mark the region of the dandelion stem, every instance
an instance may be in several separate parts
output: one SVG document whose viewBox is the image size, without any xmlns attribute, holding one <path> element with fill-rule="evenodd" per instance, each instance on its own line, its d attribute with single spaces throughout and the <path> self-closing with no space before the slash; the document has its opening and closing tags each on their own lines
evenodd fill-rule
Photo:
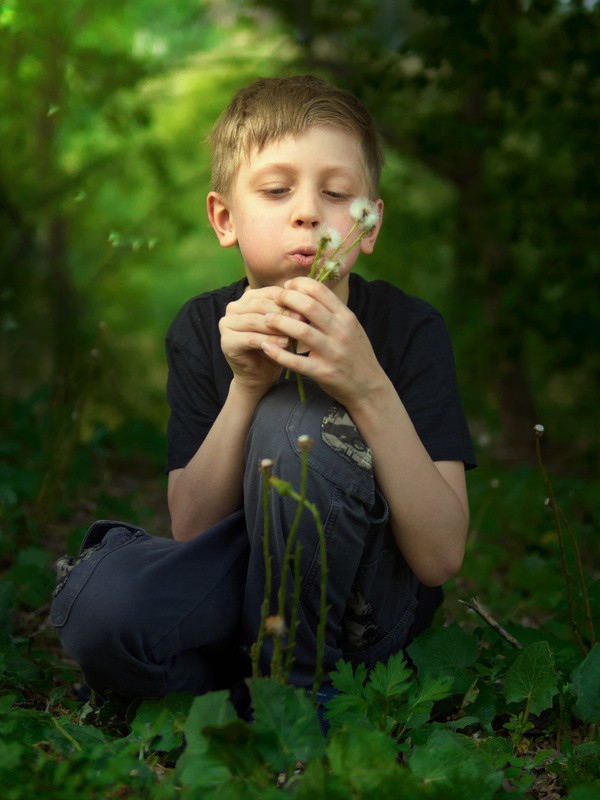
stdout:
<svg viewBox="0 0 600 800">
<path fill-rule="evenodd" d="M 251 649 L 252 677 L 256 678 L 260 677 L 260 654 L 266 635 L 266 620 L 269 610 L 272 588 L 272 558 L 270 554 L 270 527 L 269 504 L 270 485 L 267 479 L 272 463 L 267 464 L 263 463 L 261 469 L 263 476 L 263 496 L 262 500 L 263 510 L 263 554 L 265 573 L 265 584 L 258 635 L 256 640 Z"/>
<path fill-rule="evenodd" d="M 82 748 L 79 742 L 64 729 L 56 717 L 52 716 L 52 721 L 54 725 L 61 734 L 69 741 L 76 751 L 81 752 Z"/>
<path fill-rule="evenodd" d="M 548 496 L 549 505 L 553 513 L 559 546 L 561 565 L 565 580 L 569 622 L 574 639 L 582 655 L 586 655 L 587 649 L 583 641 L 576 619 L 573 592 L 573 578 L 567 561 L 564 537 L 561 523 L 560 510 L 557 504 L 553 487 L 545 468 L 541 452 L 541 433 L 536 433 L 536 456 Z"/>
<path fill-rule="evenodd" d="M 584 608 L 585 619 L 590 641 L 590 648 L 596 644 L 596 635 L 592 612 L 584 574 L 582 561 L 579 546 L 577 540 L 570 524 L 561 508 L 557 506 L 557 510 L 568 534 L 575 556 L 578 577 Z"/>
<path fill-rule="evenodd" d="M 289 676 L 294 662 L 294 653 L 296 634 L 298 623 L 298 611 L 299 607 L 302 582 L 302 578 L 300 570 L 301 563 L 300 558 L 302 547 L 301 543 L 297 541 L 295 549 L 293 575 L 294 573 L 294 591 L 291 604 L 291 613 L 288 640 L 286 647 L 286 654 L 284 668 L 284 676 L 286 680 Z"/>
<path fill-rule="evenodd" d="M 287 578 L 290 567 L 295 538 L 306 499 L 306 490 L 308 474 L 308 448 L 301 448 L 301 467 L 300 493 L 297 497 L 297 505 L 295 514 L 287 536 L 282 566 L 278 597 L 277 614 L 285 620 L 285 608 L 287 588 Z M 282 643 L 281 638 L 276 638 L 274 644 L 271 671 L 279 679 L 286 679 L 282 673 Z M 290 489 L 290 493 L 293 497 L 296 493 Z M 292 617 L 295 611 L 292 607 Z"/>
</svg>

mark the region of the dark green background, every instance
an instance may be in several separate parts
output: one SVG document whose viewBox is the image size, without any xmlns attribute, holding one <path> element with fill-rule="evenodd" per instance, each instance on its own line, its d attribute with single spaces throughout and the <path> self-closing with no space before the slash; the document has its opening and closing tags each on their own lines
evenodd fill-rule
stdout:
<svg viewBox="0 0 600 800">
<path fill-rule="evenodd" d="M 147 419 L 162 432 L 165 424 L 163 335 L 176 310 L 191 295 L 229 282 L 242 273 L 238 253 L 220 250 L 203 210 L 209 170 L 205 136 L 234 89 L 257 76 L 313 71 L 350 89 L 369 105 L 386 142 L 387 156 L 382 192 L 386 204 L 385 223 L 375 254 L 360 264 L 362 274 L 388 280 L 440 307 L 454 339 L 462 394 L 481 462 L 520 464 L 532 460 L 534 423 L 546 425 L 545 446 L 556 470 L 593 478 L 598 466 L 597 406 L 600 363 L 598 166 L 600 13 L 597 3 L 508 0 L 372 0 L 289 3 L 212 0 L 157 1 L 11 0 L 0 3 L 0 298 L 2 411 L 14 442 L 24 404 L 43 422 L 43 449 L 50 455 L 40 468 L 61 478 L 74 442 Z"/>
</svg>

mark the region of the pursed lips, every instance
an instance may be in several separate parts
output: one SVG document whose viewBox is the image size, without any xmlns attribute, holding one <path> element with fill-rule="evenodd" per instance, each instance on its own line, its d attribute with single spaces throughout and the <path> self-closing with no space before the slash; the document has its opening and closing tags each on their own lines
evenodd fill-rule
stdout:
<svg viewBox="0 0 600 800">
<path fill-rule="evenodd" d="M 288 253 L 288 257 L 300 266 L 307 267 L 313 266 L 312 265 L 316 251 L 315 247 L 307 247 L 303 248 L 298 248 Z"/>
</svg>

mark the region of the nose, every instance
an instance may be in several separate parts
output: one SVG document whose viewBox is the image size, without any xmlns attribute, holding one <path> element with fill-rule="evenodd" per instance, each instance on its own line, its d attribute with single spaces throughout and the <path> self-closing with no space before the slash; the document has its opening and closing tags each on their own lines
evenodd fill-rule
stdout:
<svg viewBox="0 0 600 800">
<path fill-rule="evenodd" d="M 319 194 L 312 191 L 298 191 L 296 195 L 292 213 L 292 224 L 296 227 L 300 227 L 317 228 L 321 223 L 322 219 Z"/>
</svg>

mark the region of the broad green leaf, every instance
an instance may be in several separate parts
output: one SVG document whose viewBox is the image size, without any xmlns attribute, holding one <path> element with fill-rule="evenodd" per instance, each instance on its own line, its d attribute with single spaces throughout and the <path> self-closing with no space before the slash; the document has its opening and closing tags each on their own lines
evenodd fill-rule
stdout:
<svg viewBox="0 0 600 800">
<path fill-rule="evenodd" d="M 46 739 L 48 735 L 54 728 L 51 715 L 37 710 L 15 707 L 0 720 L 0 738 L 6 740 L 12 739 L 26 745 L 32 746 L 41 741 Z"/>
<path fill-rule="evenodd" d="M 210 725 L 214 726 L 223 725 L 237 718 L 235 710 L 229 700 L 227 691 L 210 692 L 210 693 L 194 698 L 187 718 L 183 726 L 186 743 L 186 750 L 177 762 L 176 774 L 180 783 L 191 788 L 208 788 L 218 786 L 229 779 L 229 771 L 223 764 L 208 753 L 208 740 L 202 730 Z"/>
<path fill-rule="evenodd" d="M 577 669 L 573 672 L 572 681 L 572 690 L 577 700 L 573 708 L 574 713 L 584 722 L 593 723 L 600 721 L 600 643 L 595 645 Z"/>
<path fill-rule="evenodd" d="M 240 719 L 236 719 L 218 726 L 207 726 L 204 731 L 208 744 L 208 754 L 216 761 L 221 763 L 226 767 L 233 778 L 237 777 L 246 780 L 251 776 L 254 782 L 258 782 L 265 786 L 273 780 L 274 770 L 265 765 L 264 760 L 256 745 L 257 739 L 255 727 Z"/>
<path fill-rule="evenodd" d="M 567 796 L 568 800 L 598 800 L 598 787 L 579 786 L 570 790 Z"/>
<path fill-rule="evenodd" d="M 336 731 L 329 743 L 327 753 L 330 766 L 334 774 L 341 777 L 343 781 L 351 786 L 353 793 L 374 792 L 380 787 L 387 772 L 400 770 L 397 764 L 397 749 L 393 739 L 379 731 L 353 728 Z"/>
<path fill-rule="evenodd" d="M 435 795 L 453 800 L 486 800 L 493 797 L 502 781 L 502 773 L 493 770 L 489 761 L 477 751 L 469 738 L 460 736 L 449 731 L 436 730 L 429 738 L 426 744 L 415 747 L 409 761 L 409 767 L 414 776 L 427 785 L 432 785 L 439 790 Z"/>
<path fill-rule="evenodd" d="M 478 657 L 478 645 L 476 637 L 467 633 L 457 624 L 453 624 L 447 627 L 433 628 L 426 631 L 421 635 L 407 648 L 407 652 L 417 668 L 419 675 L 427 674 L 434 675 L 452 675 L 454 682 L 455 691 L 466 691 L 473 678 L 464 671 L 475 663 Z"/>
<path fill-rule="evenodd" d="M 21 762 L 26 751 L 26 748 L 20 743 L 16 741 L 9 742 L 5 742 L 0 739 L 0 770 L 5 773 L 16 768 Z"/>
<path fill-rule="evenodd" d="M 0 697 L 0 714 L 3 714 L 9 712 L 16 700 L 17 696 L 13 694 Z"/>
<path fill-rule="evenodd" d="M 189 711 L 193 698 L 192 694 L 184 693 L 174 693 L 158 700 L 146 700 L 142 702 L 138 709 L 132 725 L 132 737 L 156 751 L 168 752 L 182 745 L 183 739 L 181 727 Z"/>
<path fill-rule="evenodd" d="M 508 702 L 518 702 L 527 701 L 530 713 L 538 714 L 551 706 L 553 698 L 557 692 L 557 675 L 554 665 L 552 653 L 547 642 L 538 642 L 531 645 L 520 653 L 506 674 L 504 685 L 504 696 Z"/>
<path fill-rule="evenodd" d="M 343 782 L 341 776 L 333 773 L 322 760 L 313 759 L 307 766 L 296 788 L 296 795 L 299 800 L 316 800 L 322 798 L 329 800 L 348 800 L 348 788 Z"/>
<path fill-rule="evenodd" d="M 66 717 L 64 721 L 59 720 L 54 730 L 50 730 L 47 737 L 50 744 L 56 752 L 66 756 L 71 756 L 76 748 L 75 741 L 83 749 L 87 750 L 96 745 L 105 743 L 107 739 L 103 729 L 89 725 L 76 725 L 67 721 Z"/>
<path fill-rule="evenodd" d="M 299 760 L 305 762 L 315 755 L 321 755 L 324 751 L 324 740 L 315 707 L 303 690 L 269 680 L 248 680 L 252 698 L 255 718 L 254 726 L 257 746 L 267 762 L 273 765 L 275 770 L 282 771 L 294 767 Z"/>
</svg>

